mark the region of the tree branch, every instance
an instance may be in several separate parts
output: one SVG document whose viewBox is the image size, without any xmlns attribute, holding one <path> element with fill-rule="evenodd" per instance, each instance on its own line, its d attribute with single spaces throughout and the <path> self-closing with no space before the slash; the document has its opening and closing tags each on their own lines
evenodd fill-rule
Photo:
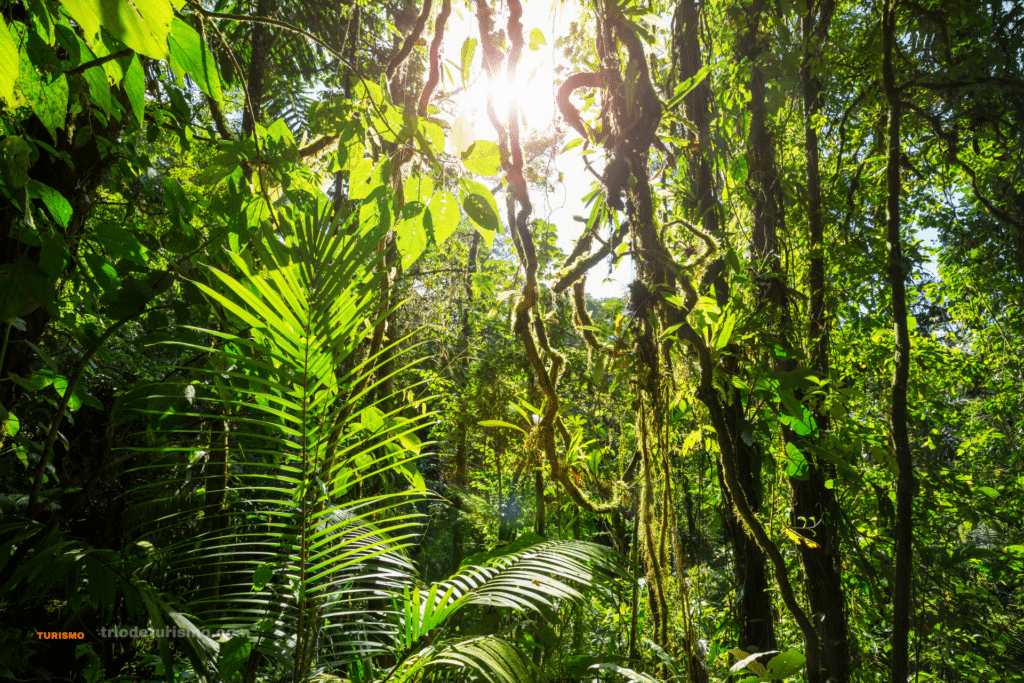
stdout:
<svg viewBox="0 0 1024 683">
<path fill-rule="evenodd" d="M 135 54 L 131 48 L 126 48 L 117 52 L 101 57 L 92 60 L 84 63 L 66 72 L 64 76 L 71 76 L 80 74 L 89 69 L 123 57 Z"/>
</svg>

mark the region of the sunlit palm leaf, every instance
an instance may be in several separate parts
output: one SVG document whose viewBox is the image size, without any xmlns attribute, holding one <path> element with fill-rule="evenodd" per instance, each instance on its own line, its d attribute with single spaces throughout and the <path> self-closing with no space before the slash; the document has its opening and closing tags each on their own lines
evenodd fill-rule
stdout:
<svg viewBox="0 0 1024 683">
<path fill-rule="evenodd" d="M 375 375 L 377 360 L 359 352 L 379 314 L 376 233 L 361 234 L 355 224 L 338 225 L 317 212 L 307 215 L 286 207 L 280 214 L 281 231 L 268 233 L 240 253 L 229 253 L 232 271 L 210 268 L 208 280 L 194 283 L 221 312 L 224 323 L 221 330 L 199 330 L 214 343 L 208 346 L 173 340 L 168 343 L 210 356 L 206 368 L 188 368 L 190 384 L 174 415 L 189 425 L 167 442 L 152 446 L 153 467 L 165 468 L 171 476 L 138 488 L 138 533 L 162 552 L 169 576 L 193 576 L 199 582 L 190 605 L 209 628 L 247 631 L 256 647 L 301 681 L 317 666 L 327 668 L 386 649 L 396 628 L 386 612 L 389 599 L 413 578 L 413 567 L 401 551 L 418 521 L 401 504 L 417 491 L 360 497 L 361 487 L 391 470 L 406 471 L 418 454 L 413 433 L 421 423 L 374 407 L 401 403 L 378 393 L 385 379 Z M 157 390 L 146 401 L 181 399 L 170 392 Z M 371 408 L 376 421 L 370 429 L 362 417 Z"/>
<path fill-rule="evenodd" d="M 441 634 L 446 620 L 467 604 L 509 608 L 519 611 L 537 611 L 550 615 L 557 609 L 559 601 L 580 602 L 585 599 L 585 593 L 599 588 L 610 579 L 632 580 L 630 572 L 620 556 L 609 548 L 588 542 L 556 540 L 535 545 L 520 551 L 493 559 L 484 566 L 468 566 L 450 579 L 424 587 L 408 587 L 404 590 L 398 658 L 399 662 L 386 680 L 409 682 L 416 681 L 431 667 L 448 666 L 464 669 L 466 678 L 499 683 L 516 683 L 536 680 L 536 674 L 530 662 L 517 647 L 493 636 L 466 639 L 446 640 Z"/>
</svg>

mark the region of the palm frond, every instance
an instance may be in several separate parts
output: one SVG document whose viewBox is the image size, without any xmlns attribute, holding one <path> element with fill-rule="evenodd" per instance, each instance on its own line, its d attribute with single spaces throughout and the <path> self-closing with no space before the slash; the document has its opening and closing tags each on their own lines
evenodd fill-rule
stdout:
<svg viewBox="0 0 1024 683">
<path fill-rule="evenodd" d="M 378 396 L 386 378 L 377 376 L 377 359 L 361 351 L 379 315 L 377 245 L 382 235 L 378 228 L 361 229 L 353 219 L 341 225 L 320 208 L 305 213 L 287 206 L 279 214 L 280 231 L 270 231 L 238 253 L 227 253 L 230 269 L 208 267 L 206 278 L 193 283 L 221 313 L 222 328 L 195 330 L 216 344 L 203 346 L 176 339 L 164 342 L 210 355 L 206 368 L 189 370 L 188 407 L 177 412 L 187 427 L 147 448 L 155 472 L 139 472 L 149 480 L 135 490 L 138 538 L 153 544 L 164 559 L 168 578 L 195 576 L 189 605 L 207 627 L 249 633 L 255 650 L 275 661 L 297 681 L 307 678 L 315 666 L 329 669 L 386 649 L 396 630 L 387 605 L 415 575 L 403 550 L 419 520 L 404 504 L 418 489 L 363 496 L 360 491 L 396 471 L 412 476 L 412 461 L 419 457 L 417 440 L 412 435 L 429 416 L 406 419 L 398 396 Z"/>
<path fill-rule="evenodd" d="M 549 612 L 558 600 L 577 602 L 584 600 L 584 591 L 599 589 L 609 578 L 633 579 L 622 557 L 606 546 L 582 541 L 554 540 L 535 545 L 517 552 L 491 559 L 483 566 L 468 566 L 449 579 L 438 584 L 437 594 L 449 597 L 449 605 L 471 604 L 510 608 L 515 610 Z M 446 616 L 452 612 L 446 608 L 443 612 Z"/>
<path fill-rule="evenodd" d="M 424 587 L 407 587 L 404 592 L 398 643 L 398 662 L 384 681 L 416 681 L 429 667 L 450 666 L 466 669 L 466 675 L 494 683 L 516 683 L 536 680 L 532 664 L 516 646 L 494 636 L 465 639 L 446 640 L 440 634 L 446 620 L 467 605 L 510 608 L 517 611 L 536 611 L 552 617 L 560 602 L 583 602 L 587 592 L 595 590 L 611 579 L 633 580 L 623 558 L 607 547 L 587 542 L 554 540 L 489 560 L 484 566 L 469 566 L 447 580 Z"/>
<path fill-rule="evenodd" d="M 468 675 L 492 683 L 532 683 L 537 680 L 535 668 L 517 647 L 500 638 L 489 636 L 482 636 L 449 643 L 431 658 L 431 664 L 437 666 L 445 665 L 466 670 Z"/>
</svg>

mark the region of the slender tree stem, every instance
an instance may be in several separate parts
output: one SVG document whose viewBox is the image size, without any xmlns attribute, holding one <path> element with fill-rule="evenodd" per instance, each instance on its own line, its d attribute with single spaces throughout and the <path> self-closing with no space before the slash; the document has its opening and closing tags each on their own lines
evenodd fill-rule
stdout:
<svg viewBox="0 0 1024 683">
<path fill-rule="evenodd" d="M 890 658 L 891 683 L 907 683 L 909 667 L 909 634 L 912 591 L 913 529 L 912 524 L 914 475 L 907 428 L 907 391 L 909 376 L 910 346 L 906 305 L 904 260 L 901 247 L 900 222 L 900 137 L 901 109 L 893 62 L 896 16 L 895 0 L 884 0 L 882 21 L 882 84 L 888 106 L 887 155 L 886 180 L 887 189 L 886 208 L 887 271 L 891 292 L 895 339 L 895 365 L 892 386 L 892 400 L 890 425 L 898 472 L 896 486 L 895 567 L 893 597 L 893 624 Z"/>
</svg>

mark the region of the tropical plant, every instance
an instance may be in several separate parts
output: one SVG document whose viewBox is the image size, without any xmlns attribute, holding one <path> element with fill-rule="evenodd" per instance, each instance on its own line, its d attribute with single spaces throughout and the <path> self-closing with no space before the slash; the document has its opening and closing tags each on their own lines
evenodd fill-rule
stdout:
<svg viewBox="0 0 1024 683">
<path fill-rule="evenodd" d="M 165 474 L 136 489 L 139 537 L 163 563 L 162 574 L 170 581 L 189 575 L 195 579 L 189 606 L 209 628 L 236 635 L 219 647 L 218 672 L 227 681 L 241 670 L 251 671 L 263 656 L 296 682 L 320 673 L 348 669 L 356 680 L 376 680 L 372 655 L 388 654 L 396 661 L 380 680 L 415 681 L 437 666 L 464 667 L 490 681 L 531 681 L 531 663 L 514 645 L 489 634 L 459 638 L 445 629 L 452 615 L 471 604 L 553 614 L 561 601 L 577 601 L 604 579 L 630 573 L 607 548 L 583 542 L 549 542 L 492 560 L 486 567 L 467 567 L 447 581 L 420 588 L 414 567 L 402 551 L 414 534 L 417 515 L 402 503 L 423 493 L 422 479 L 410 463 L 421 455 L 416 433 L 430 413 L 405 418 L 402 397 L 379 392 L 386 382 L 375 357 L 363 353 L 376 322 L 380 271 L 375 252 L 381 233 L 376 222 L 369 226 L 336 219 L 331 210 L 315 206 L 309 213 L 289 206 L 277 213 L 277 223 L 239 253 L 229 253 L 238 275 L 211 268 L 210 283 L 195 283 L 220 310 L 223 330 L 201 329 L 209 345 L 169 339 L 163 342 L 208 355 L 205 369 L 183 368 L 192 376 L 181 418 L 193 418 L 195 429 L 174 429 L 174 435 L 147 448 Z M 165 383 L 151 385 L 135 411 L 165 417 L 165 400 L 172 397 Z M 387 479 L 396 471 L 408 478 L 403 491 Z M 208 451 L 196 453 L 195 442 L 209 443 Z M 192 471 L 183 488 L 181 474 Z"/>
<path fill-rule="evenodd" d="M 221 329 L 196 329 L 207 344 L 167 338 L 163 342 L 206 355 L 206 366 L 171 368 L 188 374 L 184 408 L 176 416 L 194 426 L 182 429 L 174 419 L 147 449 L 166 476 L 152 478 L 135 490 L 138 537 L 164 559 L 163 574 L 172 580 L 189 573 L 196 579 L 189 604 L 210 628 L 253 634 L 232 640 L 219 656 L 221 676 L 229 679 L 241 664 L 266 655 L 291 672 L 293 680 L 305 680 L 313 670 L 363 656 L 384 622 L 360 619 L 355 606 L 376 592 L 396 588 L 413 573 L 411 563 L 396 554 L 415 515 L 401 510 L 400 500 L 424 489 L 410 463 L 418 457 L 419 442 L 414 433 L 427 416 L 402 417 L 405 405 L 378 390 L 388 378 L 380 375 L 376 357 L 363 352 L 377 313 L 379 270 L 375 252 L 381 229 L 338 219 L 331 210 L 314 202 L 310 211 L 285 206 L 265 226 L 264 234 L 229 256 L 236 273 L 210 267 L 208 282 L 194 282 L 220 313 Z M 182 400 L 182 384 L 165 382 L 143 388 L 127 399 L 137 411 L 161 419 L 168 413 L 166 399 Z M 392 471 L 405 474 L 414 485 L 411 490 L 359 494 Z M 179 475 L 198 469 L 182 489 Z M 196 453 L 196 439 L 208 444 L 207 451 Z"/>
<path fill-rule="evenodd" d="M 467 674 L 492 682 L 524 683 L 537 680 L 535 667 L 518 646 L 491 633 L 460 637 L 453 634 L 448 623 L 457 612 L 470 605 L 536 612 L 548 619 L 553 618 L 561 604 L 584 601 L 587 590 L 599 587 L 607 579 L 629 577 L 629 571 L 622 558 L 603 546 L 581 541 L 548 541 L 492 558 L 482 566 L 469 565 L 448 580 L 425 587 L 406 588 L 402 597 L 397 648 L 398 662 L 382 680 L 400 683 L 419 681 L 430 667 L 444 666 L 465 668 Z M 529 535 L 523 541 L 533 541 Z"/>
</svg>

